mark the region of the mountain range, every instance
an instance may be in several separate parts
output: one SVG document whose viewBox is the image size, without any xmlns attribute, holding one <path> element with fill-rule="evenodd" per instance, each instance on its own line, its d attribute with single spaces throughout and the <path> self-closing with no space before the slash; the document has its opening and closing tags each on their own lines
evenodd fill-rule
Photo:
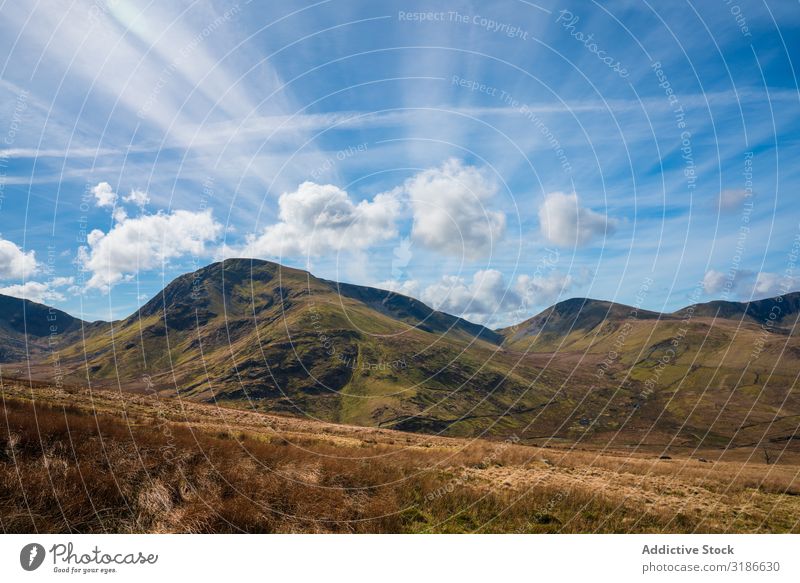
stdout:
<svg viewBox="0 0 800 583">
<path fill-rule="evenodd" d="M 781 444 L 799 438 L 800 402 L 793 390 L 800 372 L 799 293 L 745 303 L 715 301 L 664 314 L 582 297 L 563 301 L 516 325 L 496 331 L 433 309 L 418 300 L 392 292 L 317 278 L 308 272 L 257 259 L 229 259 L 179 277 L 131 316 L 115 322 L 84 322 L 61 311 L 25 300 L 0 295 L 0 360 L 4 377 L 136 391 L 344 423 L 457 436 L 486 436 L 628 443 L 667 439 L 689 446 L 734 446 L 770 440 Z"/>
</svg>

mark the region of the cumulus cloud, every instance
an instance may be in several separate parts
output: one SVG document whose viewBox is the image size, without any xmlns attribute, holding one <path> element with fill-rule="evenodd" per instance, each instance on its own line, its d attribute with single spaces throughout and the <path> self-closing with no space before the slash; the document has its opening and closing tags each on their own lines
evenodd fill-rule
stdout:
<svg viewBox="0 0 800 583">
<path fill-rule="evenodd" d="M 725 273 L 711 269 L 705 273 L 703 280 L 703 285 L 704 291 L 708 294 L 715 294 L 720 292 L 725 287 L 725 283 L 728 279 L 728 277 Z"/>
<path fill-rule="evenodd" d="M 547 195 L 538 213 L 541 227 L 544 235 L 550 242 L 560 246 L 583 246 L 589 243 L 595 238 L 611 234 L 616 230 L 617 221 L 597 212 L 585 207 L 581 207 L 576 193 L 569 194 L 560 192 L 555 192 Z"/>
<path fill-rule="evenodd" d="M 493 269 L 476 271 L 470 282 L 459 276 L 446 275 L 438 282 L 426 288 L 423 293 L 422 299 L 436 309 L 459 315 L 475 315 L 484 316 L 511 309 L 520 303 L 514 290 L 509 288 L 502 273 Z"/>
<path fill-rule="evenodd" d="M 745 201 L 752 196 L 752 193 L 743 189 L 733 189 L 731 190 L 723 190 L 718 197 L 717 202 L 720 212 L 733 212 L 740 209 Z"/>
<path fill-rule="evenodd" d="M 116 203 L 118 197 L 108 182 L 101 182 L 91 188 L 91 190 L 95 197 L 95 204 L 99 207 L 113 207 Z"/>
<path fill-rule="evenodd" d="M 13 242 L 0 238 L 0 279 L 24 279 L 37 271 L 38 267 L 34 251 L 25 252 Z"/>
<path fill-rule="evenodd" d="M 375 287 L 399 294 L 411 297 L 419 297 L 419 283 L 415 280 L 403 280 L 401 281 L 392 279 L 380 282 L 374 285 Z"/>
<path fill-rule="evenodd" d="M 703 287 L 705 292 L 710 295 L 713 295 L 725 300 L 731 299 L 732 294 L 737 297 L 748 297 L 754 290 L 754 285 L 757 279 L 761 274 L 749 270 L 741 269 L 731 269 L 726 272 L 710 269 L 705 274 L 703 280 Z"/>
<path fill-rule="evenodd" d="M 571 276 L 555 272 L 542 276 L 519 275 L 513 284 L 509 283 L 501 272 L 493 269 L 476 271 L 470 281 L 458 276 L 443 276 L 441 280 L 427 287 L 422 293 L 421 299 L 436 309 L 464 317 L 471 320 L 484 323 L 490 320 L 503 321 L 514 313 L 513 321 L 526 317 L 530 308 L 539 305 L 548 305 L 558 299 L 561 294 L 567 292 L 576 282 Z"/>
<path fill-rule="evenodd" d="M 269 226 L 258 236 L 250 236 L 242 250 L 226 250 L 227 255 L 238 253 L 258 257 L 313 256 L 344 250 L 358 251 L 397 236 L 396 220 L 401 208 L 400 202 L 394 193 L 377 194 L 372 201 L 353 202 L 346 192 L 333 185 L 322 185 L 311 182 L 303 182 L 296 191 L 282 194 L 279 199 L 279 222 Z"/>
<path fill-rule="evenodd" d="M 134 204 L 140 208 L 144 208 L 148 204 L 150 200 L 147 192 L 143 191 L 139 189 L 132 189 L 130 193 L 127 196 L 123 197 L 123 201 Z"/>
<path fill-rule="evenodd" d="M 543 276 L 536 276 L 522 275 L 518 276 L 515 288 L 522 300 L 521 305 L 527 306 L 540 305 L 549 305 L 557 301 L 562 294 L 570 290 L 573 286 L 582 282 L 586 276 L 585 272 L 576 278 L 571 275 L 553 272 Z"/>
<path fill-rule="evenodd" d="M 766 272 L 761 272 L 756 275 L 754 286 L 754 296 L 776 296 L 797 290 L 800 285 L 800 278 L 797 277 Z"/>
<path fill-rule="evenodd" d="M 188 255 L 203 256 L 206 252 L 206 244 L 217 239 L 222 231 L 222 226 L 214 220 L 210 210 L 199 212 L 178 210 L 168 214 L 161 213 L 132 218 L 122 217 L 107 234 L 95 228 L 87 238 L 88 245 L 79 249 L 79 260 L 83 267 L 92 274 L 85 287 L 107 291 L 110 287 L 126 278 L 131 277 L 140 271 L 154 268 L 166 261 Z"/>
<path fill-rule="evenodd" d="M 279 198 L 279 222 L 268 226 L 259 234 L 250 236 L 243 246 L 222 249 L 222 256 L 241 255 L 279 258 L 285 256 L 316 256 L 344 250 L 360 251 L 398 236 L 396 222 L 404 211 L 410 210 L 413 215 L 413 224 L 408 246 L 412 241 L 440 253 L 473 258 L 487 255 L 505 230 L 505 216 L 502 212 L 489 210 L 485 206 L 496 194 L 496 187 L 477 169 L 452 158 L 439 167 L 420 172 L 395 189 L 375 195 L 372 200 L 352 201 L 348 193 L 334 185 L 304 182 L 295 191 L 282 194 Z M 393 279 L 401 280 L 393 273 Z"/>
<path fill-rule="evenodd" d="M 756 298 L 781 295 L 797 289 L 800 285 L 800 278 L 768 272 L 755 272 L 747 270 L 730 270 L 726 273 L 711 269 L 707 271 L 703 279 L 704 290 L 707 294 L 717 296 L 723 299 L 729 299 L 732 294 L 738 299 L 746 300 L 752 297 Z"/>
<path fill-rule="evenodd" d="M 486 206 L 497 194 L 496 186 L 475 167 L 465 166 L 458 160 L 452 159 L 445 162 L 442 166 L 424 171 L 406 181 L 403 190 L 408 197 L 414 216 L 412 236 L 415 241 L 435 251 L 447 254 L 473 258 L 488 255 L 505 231 L 506 217 L 502 212 L 489 210 Z"/>
<path fill-rule="evenodd" d="M 26 299 L 39 303 L 56 302 L 65 300 L 64 294 L 58 289 L 73 284 L 73 278 L 69 277 L 58 277 L 46 282 L 29 281 L 22 284 L 16 284 L 7 286 L 0 288 L 0 294 Z"/>
</svg>

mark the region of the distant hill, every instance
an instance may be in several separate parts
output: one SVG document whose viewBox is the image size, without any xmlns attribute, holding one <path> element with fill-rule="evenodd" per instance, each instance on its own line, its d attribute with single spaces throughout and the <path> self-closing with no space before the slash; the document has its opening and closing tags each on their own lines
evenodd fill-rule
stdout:
<svg viewBox="0 0 800 583">
<path fill-rule="evenodd" d="M 520 349 L 534 344 L 539 348 L 563 348 L 586 338 L 590 332 L 603 326 L 614 327 L 626 322 L 634 323 L 655 321 L 661 323 L 699 320 L 714 319 L 723 320 L 725 325 L 736 322 L 769 326 L 785 333 L 793 332 L 800 314 L 800 292 L 793 292 L 779 298 L 770 298 L 748 302 L 713 301 L 688 306 L 672 313 L 662 313 L 644 310 L 621 304 L 586 298 L 573 298 L 560 302 L 523 322 L 497 331 L 504 339 L 504 346 L 515 346 Z"/>
<path fill-rule="evenodd" d="M 773 322 L 770 324 L 790 332 L 797 324 L 797 320 L 800 315 L 800 292 L 792 292 L 778 298 L 769 298 L 747 302 L 715 301 L 700 304 L 696 304 L 675 312 L 675 316 L 682 317 L 691 313 L 696 317 L 719 318 L 733 320 L 747 320 L 761 325 L 767 322 Z"/>
<path fill-rule="evenodd" d="M 24 299 L 0 295 L 0 362 L 20 361 L 28 357 L 42 354 L 50 343 L 51 335 L 53 344 L 58 345 L 63 337 L 80 329 L 82 321 L 60 310 Z"/>
<path fill-rule="evenodd" d="M 585 298 L 573 298 L 558 303 L 522 323 L 498 331 L 506 340 L 506 345 L 513 345 L 535 337 L 541 341 L 556 344 L 574 334 L 584 335 L 603 323 L 609 321 L 621 321 L 636 313 L 637 318 L 645 320 L 654 320 L 667 317 L 661 314 L 644 310 L 635 310 L 630 306 L 604 301 Z"/>
</svg>

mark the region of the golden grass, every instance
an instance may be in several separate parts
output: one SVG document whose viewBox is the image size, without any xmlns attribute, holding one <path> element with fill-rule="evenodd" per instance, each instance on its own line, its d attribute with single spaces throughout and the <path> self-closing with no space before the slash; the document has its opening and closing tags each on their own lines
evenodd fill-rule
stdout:
<svg viewBox="0 0 800 583">
<path fill-rule="evenodd" d="M 683 456 L 664 461 L 649 452 L 635 454 L 527 446 L 512 443 L 446 438 L 324 423 L 140 395 L 3 384 L 0 390 L 0 529 L 5 532 L 698 532 L 800 532 L 800 467 L 791 463 L 768 464 L 733 460 L 705 462 Z"/>
</svg>

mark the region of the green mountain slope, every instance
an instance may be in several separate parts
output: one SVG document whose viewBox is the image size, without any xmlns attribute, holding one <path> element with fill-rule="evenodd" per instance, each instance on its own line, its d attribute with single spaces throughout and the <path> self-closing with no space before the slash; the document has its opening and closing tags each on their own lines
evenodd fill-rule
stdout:
<svg viewBox="0 0 800 583">
<path fill-rule="evenodd" d="M 83 341 L 62 347 L 61 360 L 77 380 L 88 373 L 91 382 L 109 386 L 119 382 L 129 389 L 151 388 L 193 399 L 309 416 L 331 421 L 414 430 L 470 434 L 487 430 L 497 434 L 526 423 L 548 402 L 550 390 L 528 390 L 533 378 L 546 379 L 556 374 L 529 363 L 517 365 L 495 345 L 503 338 L 489 329 L 434 310 L 416 300 L 398 294 L 319 279 L 306 272 L 264 261 L 228 260 L 180 277 L 129 318 L 103 326 Z"/>
<path fill-rule="evenodd" d="M 530 354 L 552 353 L 557 358 L 569 357 L 594 369 L 593 382 L 598 386 L 613 387 L 614 396 L 604 408 L 585 413 L 593 432 L 623 427 L 625 431 L 678 432 L 688 444 L 704 439 L 724 446 L 730 439 L 759 441 L 766 431 L 776 439 L 793 440 L 800 424 L 800 401 L 796 392 L 800 361 L 800 339 L 794 334 L 800 293 L 795 292 L 782 297 L 747 303 L 713 302 L 688 307 L 671 314 L 660 314 L 595 300 L 568 300 L 550 308 L 520 325 L 500 331 L 506 338 L 504 346 Z M 783 316 L 773 325 L 769 315 L 776 305 L 781 306 Z M 629 416 L 622 426 L 618 423 L 626 410 Z"/>
</svg>

